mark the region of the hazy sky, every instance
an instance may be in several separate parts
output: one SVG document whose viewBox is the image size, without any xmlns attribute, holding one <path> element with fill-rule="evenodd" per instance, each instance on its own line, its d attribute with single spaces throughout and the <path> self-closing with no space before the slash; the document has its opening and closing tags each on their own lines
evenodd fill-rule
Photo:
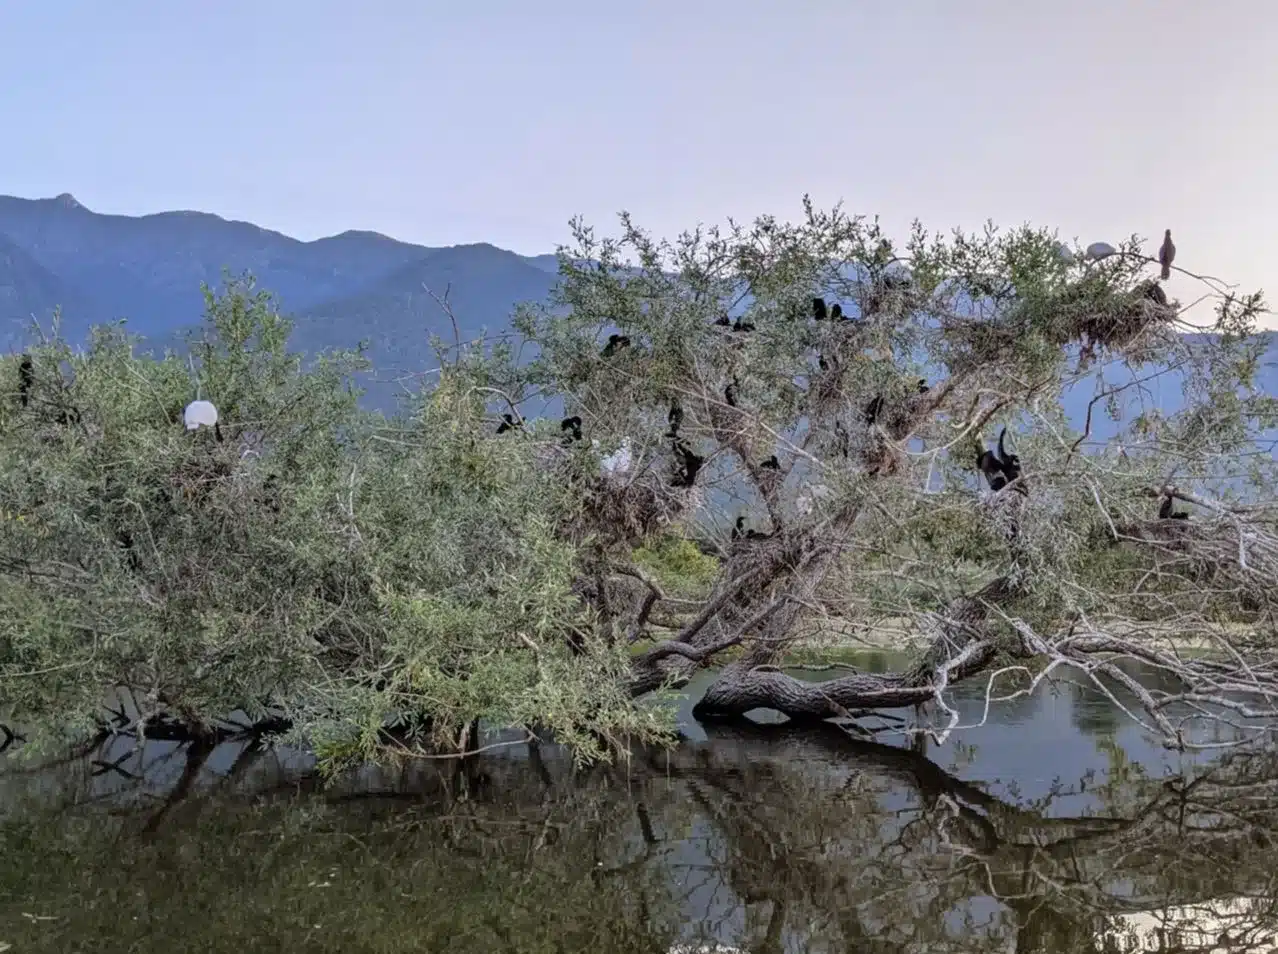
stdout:
<svg viewBox="0 0 1278 954">
<path fill-rule="evenodd" d="M 918 216 L 930 227 L 1039 223 L 1086 242 L 1142 234 L 1151 250 L 1170 226 L 1180 251 L 1177 264 L 1278 293 L 1278 156 L 1278 4 L 1270 0 L 895 0 L 754 0 L 472 2 L 287 0 L 15 2 L 0 4 L 0 192 L 38 198 L 68 191 L 93 210 L 132 214 L 178 208 L 211 211 L 307 238 L 363 227 L 432 246 L 486 241 L 527 254 L 553 250 L 575 212 L 608 230 L 623 207 L 654 232 L 671 235 L 690 225 L 767 212 L 794 217 L 802 194 L 881 216 L 894 231 Z M 1194 293 L 1190 280 L 1174 276 L 1168 291 L 1184 300 Z"/>
</svg>

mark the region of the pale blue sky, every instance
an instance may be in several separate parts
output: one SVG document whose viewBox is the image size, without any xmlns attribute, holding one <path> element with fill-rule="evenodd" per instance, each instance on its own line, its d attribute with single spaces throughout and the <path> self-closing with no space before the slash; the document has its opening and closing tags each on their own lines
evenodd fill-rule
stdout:
<svg viewBox="0 0 1278 954">
<path fill-rule="evenodd" d="M 609 230 L 623 207 L 656 233 L 763 212 L 795 216 L 802 193 L 881 216 L 896 229 L 918 215 L 929 227 L 1034 221 L 1088 241 L 1139 232 L 1153 243 L 1171 226 L 1183 265 L 1277 293 L 1278 4 L 1270 0 L 934 0 L 649 1 L 639 4 L 545 0 L 539 3 L 288 0 L 166 0 L 11 0 L 0 5 L 0 192 L 37 198 L 68 191 L 96 211 L 130 213 L 194 207 L 308 238 L 360 227 L 433 246 L 485 240 L 526 254 L 552 250 L 574 212 Z M 1188 279 L 1172 278 L 1168 291 L 1183 299 L 1194 293 Z"/>
</svg>

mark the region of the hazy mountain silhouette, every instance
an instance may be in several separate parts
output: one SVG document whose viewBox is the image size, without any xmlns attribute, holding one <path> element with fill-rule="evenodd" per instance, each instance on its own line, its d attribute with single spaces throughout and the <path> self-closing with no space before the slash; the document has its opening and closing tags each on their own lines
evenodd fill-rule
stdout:
<svg viewBox="0 0 1278 954">
<path fill-rule="evenodd" d="M 137 217 L 94 213 L 66 193 L 53 199 L 30 200 L 0 195 L 0 347 L 12 348 L 25 338 L 32 315 L 46 323 L 55 307 L 62 306 L 64 331 L 78 342 L 92 324 L 126 317 L 130 329 L 147 337 L 156 346 L 177 344 L 182 330 L 199 322 L 203 307 L 199 283 L 219 284 L 225 269 L 252 272 L 296 320 L 292 346 L 306 353 L 367 342 L 377 373 L 360 382 L 370 389 L 364 404 L 389 409 L 401 388 L 394 379 L 424 372 L 436 362 L 428 342 L 432 332 L 451 343 L 454 332 L 448 317 L 429 293 L 447 296 L 463 340 L 503 330 L 518 302 L 545 300 L 557 280 L 555 255 L 521 256 L 485 243 L 430 249 L 367 231 L 354 231 L 306 242 L 248 223 L 199 212 L 167 212 Z M 1172 413 L 1183 404 L 1179 379 L 1172 375 L 1125 395 L 1130 410 L 1137 402 Z M 1066 409 L 1071 425 L 1082 428 L 1095 379 L 1082 380 L 1067 394 Z M 1092 421 L 1093 438 L 1104 441 L 1120 428 L 1098 407 Z M 1272 357 L 1259 374 L 1262 390 L 1278 393 L 1278 367 Z"/>
</svg>

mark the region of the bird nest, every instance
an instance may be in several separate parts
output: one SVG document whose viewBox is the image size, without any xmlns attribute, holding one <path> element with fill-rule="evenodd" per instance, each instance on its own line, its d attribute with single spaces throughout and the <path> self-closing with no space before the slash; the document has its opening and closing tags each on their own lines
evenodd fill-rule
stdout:
<svg viewBox="0 0 1278 954">
<path fill-rule="evenodd" d="M 1023 346 L 1027 336 L 1037 334 L 1055 349 L 1078 341 L 1085 359 L 1094 357 L 1097 351 L 1125 352 L 1134 357 L 1158 344 L 1159 339 L 1150 332 L 1170 327 L 1178 311 L 1156 284 L 1148 282 L 1117 298 L 1100 299 L 1080 293 L 1066 293 L 1043 321 L 1023 313 L 1014 313 L 1002 319 L 983 319 L 953 316 L 943 322 L 942 329 L 957 355 L 950 365 L 976 367 L 999 361 Z"/>
<path fill-rule="evenodd" d="M 169 476 L 169 483 L 178 498 L 192 501 L 205 499 L 217 488 L 226 484 L 234 475 L 239 454 L 228 444 L 210 444 L 207 449 L 201 449 L 189 455 L 175 466 Z"/>
<path fill-rule="evenodd" d="M 704 492 L 699 488 L 674 487 L 667 476 L 652 469 L 638 474 L 596 477 L 585 483 L 580 496 L 581 506 L 565 526 L 566 533 L 571 539 L 582 540 L 592 536 L 600 540 L 632 547 L 704 504 Z"/>
<path fill-rule="evenodd" d="M 793 541 L 789 536 L 783 533 L 774 533 L 770 535 L 754 537 L 742 537 L 731 541 L 728 554 L 731 565 L 731 576 L 736 577 L 744 573 L 776 565 L 784 556 Z"/>
<path fill-rule="evenodd" d="M 946 362 L 957 372 L 989 366 L 1000 362 L 1015 351 L 1029 329 L 1026 322 L 1016 317 L 1000 319 L 960 316 L 946 316 L 941 323 L 941 329 L 951 351 Z"/>
<path fill-rule="evenodd" d="M 1278 533 L 1273 525 L 1257 521 L 1220 519 L 1184 521 L 1161 519 L 1143 521 L 1121 527 L 1120 531 L 1124 536 L 1159 548 L 1161 558 L 1181 565 L 1191 578 L 1210 582 L 1218 589 L 1233 590 L 1243 595 L 1261 596 L 1278 591 Z"/>
<path fill-rule="evenodd" d="M 1081 301 L 1063 309 L 1058 327 L 1059 340 L 1063 344 L 1072 341 L 1080 341 L 1086 354 L 1094 354 L 1097 348 L 1113 351 L 1129 350 L 1140 343 L 1151 329 L 1169 327 L 1178 312 L 1157 284 L 1146 281 L 1128 294 L 1107 302 Z"/>
</svg>

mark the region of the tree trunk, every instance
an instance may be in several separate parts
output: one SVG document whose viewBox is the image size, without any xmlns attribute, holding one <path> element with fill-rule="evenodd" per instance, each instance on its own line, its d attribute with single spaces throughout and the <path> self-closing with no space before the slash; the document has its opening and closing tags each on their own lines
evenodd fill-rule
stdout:
<svg viewBox="0 0 1278 954">
<path fill-rule="evenodd" d="M 798 680 L 770 667 L 761 669 L 751 658 L 727 666 L 692 711 L 695 718 L 720 718 L 740 716 L 755 708 L 769 708 L 795 719 L 823 719 L 851 715 L 855 710 L 904 708 L 932 699 L 940 688 L 978 673 L 988 666 L 997 651 L 993 641 L 985 637 L 983 624 L 988 613 L 988 603 L 1002 601 L 1013 595 L 1016 589 L 1008 577 L 1000 577 L 973 596 L 956 599 L 942 619 L 940 633 L 919 662 L 905 672 L 878 674 L 857 673 L 817 683 Z"/>
</svg>

